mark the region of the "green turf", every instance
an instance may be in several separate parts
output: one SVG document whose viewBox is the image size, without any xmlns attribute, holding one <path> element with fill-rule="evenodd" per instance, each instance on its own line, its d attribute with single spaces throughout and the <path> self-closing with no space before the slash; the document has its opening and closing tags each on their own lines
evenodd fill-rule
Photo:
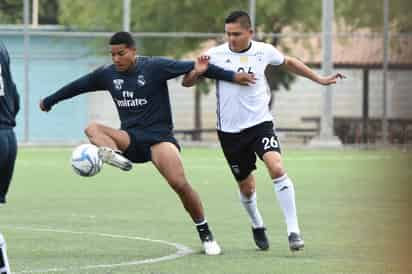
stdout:
<svg viewBox="0 0 412 274">
<path fill-rule="evenodd" d="M 210 225 L 225 254 L 211 257 L 200 254 L 200 244 L 193 225 L 174 194 L 151 164 L 137 165 L 131 173 L 122 172 L 106 165 L 100 174 L 92 178 L 82 178 L 74 174 L 69 164 L 70 149 L 25 148 L 19 151 L 15 175 L 6 206 L 0 209 L 0 229 L 6 237 L 12 270 L 16 272 L 55 269 L 67 269 L 53 273 L 146 273 L 154 274 L 257 273 L 313 274 L 332 273 L 412 273 L 410 237 L 411 231 L 410 186 L 412 182 L 412 158 L 409 154 L 396 150 L 374 151 L 344 150 L 340 151 L 286 150 L 284 158 L 288 173 L 295 183 L 299 219 L 306 245 L 304 252 L 293 254 L 288 251 L 284 221 L 264 166 L 260 162 L 256 171 L 259 205 L 269 233 L 271 248 L 266 252 L 255 251 L 248 220 L 238 201 L 237 189 L 219 149 L 185 149 L 182 153 L 187 175 L 202 199 Z M 109 237 L 98 233 L 169 241 L 182 244 L 194 250 L 194 254 L 168 261 L 112 268 L 82 269 L 87 266 L 115 264 L 161 257 L 176 253 L 176 248 L 161 243 L 133 239 Z"/>
</svg>

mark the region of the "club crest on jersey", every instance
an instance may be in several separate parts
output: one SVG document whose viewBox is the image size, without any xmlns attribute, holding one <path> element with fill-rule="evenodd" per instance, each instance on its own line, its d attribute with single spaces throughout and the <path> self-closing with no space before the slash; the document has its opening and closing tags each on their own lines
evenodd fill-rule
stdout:
<svg viewBox="0 0 412 274">
<path fill-rule="evenodd" d="M 143 87 L 146 83 L 144 76 L 145 75 L 140 74 L 139 76 L 138 74 L 137 80 L 137 84 L 139 87 Z"/>
<path fill-rule="evenodd" d="M 117 90 L 121 90 L 122 88 L 122 84 L 123 86 L 124 80 L 122 79 L 114 79 L 113 82 L 114 85 Z"/>
<path fill-rule="evenodd" d="M 247 64 L 248 62 L 248 56 L 240 56 L 240 63 L 243 64 Z"/>
<path fill-rule="evenodd" d="M 262 51 L 259 51 L 255 53 L 255 55 L 260 63 L 261 62 L 262 62 L 264 54 Z"/>
</svg>

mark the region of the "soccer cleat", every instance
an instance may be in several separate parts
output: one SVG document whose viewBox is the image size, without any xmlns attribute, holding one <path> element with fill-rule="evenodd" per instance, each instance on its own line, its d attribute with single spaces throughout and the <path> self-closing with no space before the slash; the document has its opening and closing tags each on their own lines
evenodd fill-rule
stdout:
<svg viewBox="0 0 412 274">
<path fill-rule="evenodd" d="M 101 158 L 103 162 L 126 171 L 128 171 L 132 169 L 132 162 L 123 156 L 119 152 L 107 147 L 99 147 L 98 152 L 99 157 Z"/>
<path fill-rule="evenodd" d="M 292 252 L 294 251 L 298 251 L 304 248 L 304 242 L 302 238 L 298 233 L 292 232 L 291 232 L 288 237 L 289 244 L 289 248 Z"/>
<path fill-rule="evenodd" d="M 216 241 L 212 240 L 213 241 L 203 241 L 202 243 L 204 250 L 205 254 L 208 255 L 217 255 L 221 254 L 221 249 L 219 245 Z"/>
<path fill-rule="evenodd" d="M 261 250 L 268 250 L 269 248 L 269 243 L 268 239 L 266 235 L 266 228 L 264 227 L 259 227 L 257 228 L 252 228 L 253 236 L 255 242 L 257 247 Z"/>
<path fill-rule="evenodd" d="M 200 239 L 202 243 L 204 251 L 206 255 L 217 255 L 221 254 L 221 249 L 219 245 L 214 239 L 213 235 L 208 226 L 208 224 L 206 221 L 201 224 L 196 225 L 196 228 L 199 234 Z"/>
</svg>

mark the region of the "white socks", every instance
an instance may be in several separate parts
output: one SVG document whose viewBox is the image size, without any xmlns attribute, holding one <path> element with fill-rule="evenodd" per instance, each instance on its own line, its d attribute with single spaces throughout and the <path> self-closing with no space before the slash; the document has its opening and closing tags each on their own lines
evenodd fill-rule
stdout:
<svg viewBox="0 0 412 274">
<path fill-rule="evenodd" d="M 250 198 L 249 198 L 245 196 L 240 192 L 240 200 L 248 214 L 252 223 L 252 228 L 262 227 L 264 226 L 262 218 L 257 206 L 256 192 L 254 192 Z"/>
<path fill-rule="evenodd" d="M 2 273 L 11 274 L 10 267 L 9 267 L 7 255 L 6 250 L 6 243 L 4 238 L 2 234 L 0 232 L 0 273 Z"/>
<path fill-rule="evenodd" d="M 293 232 L 300 234 L 297 217 L 295 201 L 295 193 L 293 183 L 286 174 L 281 177 L 274 180 L 274 189 L 281 208 L 283 212 L 285 219 L 285 223 L 286 221 L 288 235 Z"/>
</svg>

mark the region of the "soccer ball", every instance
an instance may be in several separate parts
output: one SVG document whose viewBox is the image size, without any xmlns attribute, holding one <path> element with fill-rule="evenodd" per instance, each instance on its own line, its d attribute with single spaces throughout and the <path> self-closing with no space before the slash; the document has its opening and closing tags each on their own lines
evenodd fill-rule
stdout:
<svg viewBox="0 0 412 274">
<path fill-rule="evenodd" d="M 81 176 L 88 177 L 93 176 L 100 172 L 103 165 L 103 163 L 98 154 L 98 149 L 95 145 L 89 144 L 82 144 L 74 149 L 71 159 L 71 164 L 76 174 Z"/>
</svg>

